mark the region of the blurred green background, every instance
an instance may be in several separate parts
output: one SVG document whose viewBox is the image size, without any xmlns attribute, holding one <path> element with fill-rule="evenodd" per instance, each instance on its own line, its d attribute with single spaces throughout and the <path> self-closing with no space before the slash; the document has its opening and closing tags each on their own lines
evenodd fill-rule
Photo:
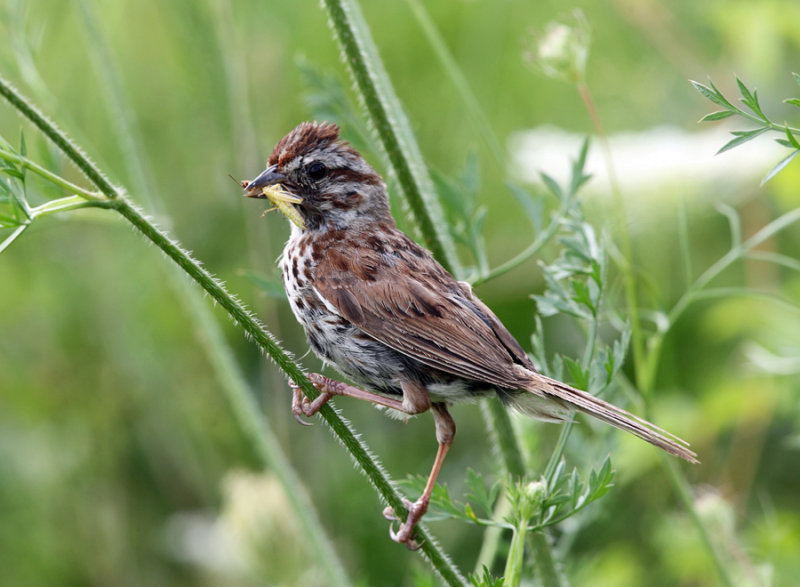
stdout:
<svg viewBox="0 0 800 587">
<path fill-rule="evenodd" d="M 110 211 L 49 217 L 37 223 L 0 256 L 0 583 L 7 585 L 323 585 L 327 582 L 293 517 L 284 492 L 258 458 L 233 416 L 171 264 Z M 243 1 L 79 2 L 4 0 L 0 9 L 0 71 L 80 144 L 112 179 L 235 292 L 298 357 L 308 348 L 285 302 L 265 296 L 244 273 L 277 276 L 275 260 L 289 231 L 284 219 L 243 198 L 230 178 L 254 178 L 279 137 L 313 114 L 308 99 L 317 93 L 302 68 L 352 87 L 318 2 Z M 789 0 L 544 2 L 464 0 L 424 3 L 498 137 L 513 152 L 516 133 L 547 125 L 575 134 L 571 157 L 592 126 L 575 87 L 534 74 L 522 58 L 532 32 L 575 6 L 582 8 L 593 32 L 587 79 L 606 130 L 612 137 L 668 125 L 689 135 L 708 129 L 695 122 L 713 108 L 686 81 L 712 79 L 732 98 L 736 92 L 733 73 L 758 90 L 763 104 L 777 121 L 798 116 L 779 100 L 800 94 L 791 76 L 800 59 L 800 5 Z M 714 285 L 759 288 L 792 303 L 734 296 L 695 304 L 667 337 L 650 414 L 660 424 L 692 442 L 704 463 L 688 470 L 697 506 L 742 584 L 792 585 L 800 572 L 800 382 L 799 272 L 749 261 L 729 269 Z M 731 248 L 726 219 L 714 208 L 721 201 L 739 210 L 745 238 L 782 213 L 800 206 L 798 162 L 761 188 L 758 181 L 782 155 L 766 137 L 714 159 L 723 136 L 698 161 L 722 170 L 710 175 L 677 169 L 670 181 L 627 186 L 625 160 L 619 160 L 644 307 L 668 310 L 686 288 L 677 242 L 680 210 L 687 212 L 694 277 Z M 579 585 L 713 585 L 719 580 L 694 528 L 664 479 L 655 451 L 617 433 L 612 459 L 619 475 L 610 494 L 593 506 L 565 556 L 567 575 Z M 218 309 L 214 312 L 281 445 L 308 492 L 347 574 L 358 584 L 426 585 L 431 573 L 416 555 L 389 541 L 376 496 L 323 425 L 300 429 L 291 417 L 286 382 Z M 526 171 L 494 160 L 406 2 L 367 1 L 362 9 L 429 165 L 447 177 L 459 177 L 470 155 L 477 154 L 481 179 L 478 201 L 490 209 L 484 231 L 489 261 L 495 266 L 524 248 L 535 235 L 504 180 Z M 370 407 L 340 400 L 338 405 L 395 478 L 427 471 L 436 449 L 429 415 L 404 424 L 385 418 Z M 536 310 L 528 296 L 544 288 L 534 260 L 477 290 L 527 348 Z M 495 459 L 477 406 L 455 407 L 459 433 L 441 478 L 460 496 L 467 466 L 492 474 Z M 0 107 L 0 134 L 12 141 L 24 131 L 29 155 L 83 185 L 87 182 L 4 103 Z M 483 537 L 480 529 L 444 521 L 430 526 L 463 570 L 471 572 Z M 539 474 L 557 435 L 557 427 L 516 420 Z M 597 179 L 584 194 L 595 227 L 614 226 L 606 185 Z M 550 348 L 575 354 L 576 333 L 566 320 L 546 320 Z M 795 226 L 766 242 L 764 250 L 800 257 L 800 231 Z M 33 181 L 29 187 L 34 203 L 58 195 Z M 747 166 L 767 149 L 775 157 L 762 166 Z M 108 67 L 118 75 L 119 88 L 108 87 Z M 310 354 L 301 363 L 315 371 L 320 365 Z M 108 96 L 114 91 L 126 107 L 120 112 Z"/>
</svg>

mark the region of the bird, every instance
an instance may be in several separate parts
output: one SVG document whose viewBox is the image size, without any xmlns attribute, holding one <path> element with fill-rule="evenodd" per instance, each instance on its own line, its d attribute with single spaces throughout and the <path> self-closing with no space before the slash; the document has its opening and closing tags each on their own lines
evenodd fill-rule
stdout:
<svg viewBox="0 0 800 587">
<path fill-rule="evenodd" d="M 389 506 L 383 512 L 388 519 L 401 522 L 397 530 L 390 524 L 390 538 L 414 550 L 421 545 L 414 539 L 414 529 L 427 511 L 435 483 L 457 430 L 448 405 L 497 395 L 503 404 L 539 420 L 561 422 L 578 410 L 634 435 L 690 463 L 699 462 L 687 443 L 649 422 L 592 395 L 539 373 L 528 355 L 497 317 L 472 291 L 468 283 L 457 281 L 429 252 L 399 230 L 391 212 L 385 181 L 353 146 L 341 139 L 339 126 L 325 122 L 302 122 L 276 143 L 265 168 L 254 180 L 241 182 L 247 197 L 271 199 L 291 220 L 291 233 L 279 260 L 283 284 L 293 313 L 304 329 L 311 349 L 327 365 L 333 366 L 352 383 L 347 383 L 313 372 L 308 378 L 321 394 L 310 401 L 292 381 L 292 414 L 299 421 L 312 416 L 333 396 L 348 396 L 368 401 L 405 418 L 431 410 L 439 449 L 423 492 L 417 501 L 403 500 L 409 515 L 402 522 Z"/>
</svg>

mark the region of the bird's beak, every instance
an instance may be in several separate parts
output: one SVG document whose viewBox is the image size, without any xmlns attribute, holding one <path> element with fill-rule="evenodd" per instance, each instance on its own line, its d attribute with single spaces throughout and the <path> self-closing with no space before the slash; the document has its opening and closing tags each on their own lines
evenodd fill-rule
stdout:
<svg viewBox="0 0 800 587">
<path fill-rule="evenodd" d="M 281 183 L 288 178 L 277 170 L 277 165 L 271 165 L 252 181 L 248 182 L 242 182 L 246 197 L 268 199 L 271 203 L 288 217 L 291 222 L 301 229 L 305 229 L 305 224 L 302 216 L 294 205 L 303 203 L 303 199 L 286 190 Z"/>
<path fill-rule="evenodd" d="M 286 180 L 286 176 L 277 170 L 277 165 L 271 165 L 254 179 L 244 186 L 246 191 L 245 196 L 253 198 L 266 198 L 263 188 L 278 184 Z"/>
</svg>

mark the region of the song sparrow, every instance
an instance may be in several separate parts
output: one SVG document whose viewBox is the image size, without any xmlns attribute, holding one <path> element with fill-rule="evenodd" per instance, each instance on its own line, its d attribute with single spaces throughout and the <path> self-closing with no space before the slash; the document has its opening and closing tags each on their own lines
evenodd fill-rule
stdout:
<svg viewBox="0 0 800 587">
<path fill-rule="evenodd" d="M 563 421 L 572 409 L 587 413 L 688 461 L 698 462 L 685 442 L 650 423 L 593 396 L 538 373 L 527 354 L 486 305 L 473 295 L 468 284 L 458 282 L 425 250 L 400 231 L 391 215 L 385 182 L 354 148 L 339 139 L 338 126 L 305 121 L 279 141 L 269 159 L 267 169 L 250 182 L 242 182 L 248 197 L 273 199 L 284 210 L 293 206 L 291 235 L 280 259 L 284 285 L 294 314 L 303 326 L 312 349 L 325 363 L 332 364 L 359 388 L 314 373 L 309 377 L 321 395 L 311 402 L 294 386 L 292 410 L 296 418 L 313 415 L 335 394 L 364 399 L 407 416 L 432 410 L 439 449 L 424 491 L 416 502 L 404 502 L 410 513 L 398 531 L 390 528 L 391 538 L 414 549 L 413 530 L 426 511 L 435 482 L 456 431 L 447 408 L 448 404 L 496 394 L 504 403 L 538 419 Z M 390 507 L 383 512 L 390 519 L 396 519 Z"/>
</svg>

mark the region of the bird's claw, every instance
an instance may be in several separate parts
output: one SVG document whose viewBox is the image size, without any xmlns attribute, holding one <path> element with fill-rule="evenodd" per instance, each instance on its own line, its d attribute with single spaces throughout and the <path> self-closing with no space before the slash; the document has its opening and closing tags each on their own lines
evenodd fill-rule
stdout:
<svg viewBox="0 0 800 587">
<path fill-rule="evenodd" d="M 399 530 L 395 531 L 393 523 L 390 527 L 390 536 L 393 541 L 404 544 L 410 551 L 415 551 L 422 547 L 422 543 L 411 538 L 417 523 L 424 514 L 427 509 L 427 504 L 424 505 L 419 502 L 413 502 L 403 497 L 403 504 L 408 511 L 408 516 L 405 522 L 402 523 Z M 393 522 L 400 521 L 394 510 L 391 506 L 387 506 L 382 512 L 384 517 Z"/>
<path fill-rule="evenodd" d="M 292 404 L 292 413 L 294 417 L 300 424 L 308 426 L 312 424 L 305 421 L 302 417 L 311 417 L 317 413 L 321 408 L 334 394 L 326 390 L 321 390 L 320 395 L 312 401 L 304 395 L 302 389 L 291 380 L 289 383 L 293 393 Z M 317 384 L 312 380 L 316 386 Z"/>
<path fill-rule="evenodd" d="M 386 506 L 382 512 L 382 515 L 388 520 L 394 522 L 400 520 L 395 513 L 394 508 L 390 506 Z"/>
<path fill-rule="evenodd" d="M 289 384 L 292 389 L 293 394 L 291 410 L 294 418 L 300 424 L 304 426 L 310 426 L 313 424 L 303 419 L 304 416 L 309 417 L 313 415 L 311 412 L 309 399 L 303 395 L 301 388 L 296 385 L 293 381 L 289 381 Z"/>
</svg>

